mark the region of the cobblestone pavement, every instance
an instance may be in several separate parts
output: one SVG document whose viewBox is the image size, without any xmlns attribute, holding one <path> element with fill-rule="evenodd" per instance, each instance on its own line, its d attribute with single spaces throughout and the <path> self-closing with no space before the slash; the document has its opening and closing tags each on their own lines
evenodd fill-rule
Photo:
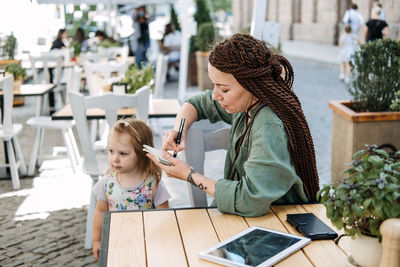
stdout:
<svg viewBox="0 0 400 267">
<path fill-rule="evenodd" d="M 13 191 L 10 179 L 0 179 L 0 266 L 96 266 L 90 250 L 83 249 L 86 215 L 86 206 L 88 202 L 77 202 L 74 207 L 59 209 L 53 207 L 47 211 L 47 215 L 40 218 L 34 218 L 29 212 L 26 216 L 27 220 L 17 219 L 18 211 L 32 195 L 35 188 L 41 188 L 45 184 L 55 183 L 52 187 L 44 188 L 37 195 L 43 196 L 48 193 L 59 194 L 58 200 L 72 203 L 80 193 L 75 191 L 76 185 L 72 175 L 68 173 L 68 165 L 52 171 L 45 168 L 39 177 L 26 177 L 21 179 L 21 190 Z M 301 102 L 314 139 L 318 168 L 320 176 L 320 183 L 329 183 L 330 179 L 331 129 L 331 111 L 328 107 L 327 100 L 348 98 L 345 87 L 338 79 L 339 66 L 304 59 L 288 57 L 294 68 L 295 76 L 294 89 Z M 171 190 L 175 206 L 181 206 L 187 204 L 187 195 L 182 188 L 187 185 L 183 183 L 172 184 L 170 180 L 167 185 Z M 24 125 L 24 131 L 20 139 L 25 159 L 29 159 L 33 132 L 30 128 Z M 31 115 L 34 107 L 29 105 L 35 102 L 27 98 L 26 106 L 17 109 L 17 121 L 25 122 L 27 117 Z M 55 145 L 62 145 L 61 137 L 57 137 L 57 133 L 46 133 L 45 151 L 49 152 L 50 148 Z M 52 198 L 43 200 L 39 198 L 33 201 L 34 205 L 46 208 L 52 204 Z M 166 92 L 168 97 L 176 96 L 177 82 L 169 84 L 171 90 Z M 57 179 L 70 182 L 70 188 L 60 184 Z M 41 176 L 48 171 L 47 176 Z M 4 153 L 0 148 L 0 154 Z"/>
</svg>

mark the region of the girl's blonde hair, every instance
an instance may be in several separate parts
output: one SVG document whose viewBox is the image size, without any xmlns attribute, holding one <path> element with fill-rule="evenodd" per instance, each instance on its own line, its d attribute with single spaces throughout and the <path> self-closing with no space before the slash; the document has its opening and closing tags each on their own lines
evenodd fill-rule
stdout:
<svg viewBox="0 0 400 267">
<path fill-rule="evenodd" d="M 135 152 L 137 156 L 138 171 L 142 173 L 147 173 L 155 178 L 157 182 L 161 180 L 161 169 L 152 161 L 146 156 L 146 152 L 143 151 L 143 145 L 154 147 L 153 134 L 151 129 L 142 121 L 131 118 L 124 119 L 118 120 L 112 129 L 114 131 L 121 134 L 124 133 L 128 133 L 131 137 L 132 144 Z"/>
</svg>

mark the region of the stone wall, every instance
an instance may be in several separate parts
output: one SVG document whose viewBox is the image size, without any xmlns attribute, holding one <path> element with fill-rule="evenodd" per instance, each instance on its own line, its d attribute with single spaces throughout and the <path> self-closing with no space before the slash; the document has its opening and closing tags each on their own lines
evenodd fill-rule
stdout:
<svg viewBox="0 0 400 267">
<path fill-rule="evenodd" d="M 352 0 L 268 0 L 267 5 L 266 20 L 280 23 L 280 38 L 284 40 L 292 40 L 307 41 L 328 44 L 337 44 L 340 33 L 342 27 L 341 22 L 345 12 Z M 250 26 L 253 6 L 253 0 L 233 0 L 234 31 L 238 32 L 245 28 Z M 389 25 L 390 38 L 400 40 L 400 0 L 380 0 L 386 13 L 386 20 Z M 354 0 L 363 16 L 365 21 L 369 19 L 374 0 Z M 363 41 L 363 28 L 359 37 Z"/>
</svg>

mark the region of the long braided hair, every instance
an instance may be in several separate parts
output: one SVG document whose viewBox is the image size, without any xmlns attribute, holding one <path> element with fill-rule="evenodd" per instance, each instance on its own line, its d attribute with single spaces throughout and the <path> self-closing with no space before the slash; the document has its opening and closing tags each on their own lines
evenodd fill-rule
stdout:
<svg viewBox="0 0 400 267">
<path fill-rule="evenodd" d="M 209 59 L 210 64 L 219 70 L 223 72 L 232 74 L 241 85 L 255 96 L 262 102 L 266 104 L 274 111 L 284 124 L 288 139 L 288 147 L 292 164 L 293 164 L 296 172 L 303 182 L 306 195 L 309 201 L 316 202 L 316 194 L 319 189 L 319 180 L 316 166 L 314 146 L 308 125 L 302 110 L 300 102 L 294 92 L 291 90 L 294 76 L 292 67 L 288 60 L 282 56 L 272 54 L 266 43 L 246 34 L 235 34 L 230 38 L 216 45 L 211 52 Z"/>
</svg>

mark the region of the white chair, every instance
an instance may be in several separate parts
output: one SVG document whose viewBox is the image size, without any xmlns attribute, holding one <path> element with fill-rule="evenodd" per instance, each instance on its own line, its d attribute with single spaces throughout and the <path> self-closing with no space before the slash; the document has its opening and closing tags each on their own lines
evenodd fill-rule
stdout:
<svg viewBox="0 0 400 267">
<path fill-rule="evenodd" d="M 53 53 L 47 52 L 39 56 L 35 56 L 29 55 L 29 60 L 31 65 L 31 69 L 35 85 L 36 84 L 51 83 L 55 84 L 55 88 L 52 91 L 52 93 L 56 93 L 59 98 L 59 106 L 63 106 L 65 103 L 65 94 L 64 96 L 65 87 L 61 83 L 62 74 L 63 56 L 58 53 L 52 52 Z M 54 67 L 54 75 L 52 83 L 50 77 L 50 69 Z M 43 76 L 39 75 L 39 68 L 43 68 Z M 47 101 L 48 96 L 47 94 L 46 99 Z M 43 79 L 39 78 L 42 77 Z"/>
<path fill-rule="evenodd" d="M 26 174 L 26 167 L 22 152 L 18 141 L 17 136 L 22 130 L 23 127 L 22 124 L 13 124 L 13 96 L 14 92 L 13 77 L 9 75 L 5 77 L 0 77 L 0 88 L 3 92 L 2 123 L 0 127 L 0 137 L 6 144 L 6 151 L 8 158 L 9 163 L 3 164 L 2 163 L 2 167 L 9 167 L 10 171 L 13 188 L 15 190 L 20 188 L 19 176 L 18 171 L 20 169 L 21 174 L 24 175 Z"/>
<path fill-rule="evenodd" d="M 122 108 L 129 107 L 136 107 L 136 118 L 144 121 L 148 120 L 149 101 L 149 86 L 145 86 L 140 89 L 134 94 L 118 94 L 109 92 L 102 95 L 94 96 L 84 96 L 80 93 L 70 92 L 69 95 L 73 116 L 76 122 L 76 126 L 84 158 L 82 168 L 85 173 L 91 176 L 93 186 L 100 175 L 104 175 L 108 167 L 105 153 L 102 155 L 96 155 L 95 150 L 90 138 L 90 134 L 87 117 L 86 116 L 86 110 L 90 108 L 98 108 L 106 111 L 106 122 L 111 128 L 117 121 L 117 111 Z M 92 240 L 92 233 L 93 215 L 96 203 L 96 199 L 92 192 L 89 206 L 86 225 L 85 248 L 90 248 Z"/>
<path fill-rule="evenodd" d="M 158 98 L 163 98 L 164 85 L 165 85 L 168 66 L 168 56 L 161 53 L 157 56 L 156 68 L 155 75 L 155 82 L 154 87 L 153 98 L 157 99 Z"/>
<path fill-rule="evenodd" d="M 99 73 L 105 81 L 109 80 L 113 73 L 117 73 L 117 75 L 124 75 L 129 66 L 129 62 L 125 61 L 117 62 L 91 62 L 86 59 L 83 63 L 83 66 L 86 77 L 86 86 L 88 90 L 90 95 L 94 96 L 100 94 L 101 90 L 101 86 L 96 86 L 93 82 L 94 77 L 92 76 L 96 73 Z"/>
<path fill-rule="evenodd" d="M 229 144 L 229 136 L 230 128 L 226 128 L 228 125 L 224 123 L 211 124 L 208 120 L 203 120 L 195 123 L 188 129 L 186 136 L 186 147 L 185 152 L 186 162 L 197 172 L 204 175 L 204 170 L 205 152 L 221 149 L 227 149 Z M 206 193 L 202 191 L 198 188 L 190 184 L 188 184 L 191 202 L 194 207 L 206 207 L 208 206 Z"/>
<path fill-rule="evenodd" d="M 128 46 L 124 46 L 122 47 L 109 47 L 111 48 L 98 47 L 98 54 L 103 55 L 104 58 L 111 59 L 115 59 L 119 56 L 121 60 L 122 61 L 126 61 L 128 57 L 129 52 L 129 48 Z"/>
<path fill-rule="evenodd" d="M 41 149 L 43 141 L 44 133 L 45 129 L 60 130 L 62 134 L 67 154 L 70 161 L 73 172 L 76 173 L 77 169 L 81 160 L 79 151 L 75 139 L 72 129 L 76 121 L 70 120 L 54 120 L 49 116 L 37 116 L 28 119 L 26 123 L 27 125 L 36 129 L 35 134 L 28 171 L 28 175 L 34 175 L 36 167 L 41 159 L 45 157 L 41 155 L 40 147 Z M 82 73 L 82 69 L 78 67 L 75 67 L 70 70 L 69 80 L 67 84 L 67 90 L 72 91 L 79 92 Z"/>
</svg>

